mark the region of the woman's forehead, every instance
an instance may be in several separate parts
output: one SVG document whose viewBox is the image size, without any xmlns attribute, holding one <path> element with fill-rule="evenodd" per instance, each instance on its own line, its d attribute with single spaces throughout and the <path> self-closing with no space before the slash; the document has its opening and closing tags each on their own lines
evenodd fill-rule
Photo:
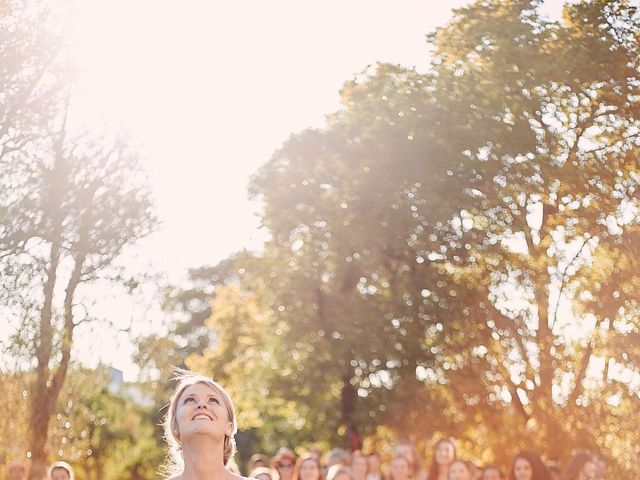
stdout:
<svg viewBox="0 0 640 480">
<path fill-rule="evenodd" d="M 184 388 L 182 392 L 181 397 L 183 397 L 192 394 L 203 395 L 207 395 L 212 394 L 216 396 L 220 396 L 220 393 L 212 386 L 206 383 L 202 382 L 197 382 Z"/>
</svg>

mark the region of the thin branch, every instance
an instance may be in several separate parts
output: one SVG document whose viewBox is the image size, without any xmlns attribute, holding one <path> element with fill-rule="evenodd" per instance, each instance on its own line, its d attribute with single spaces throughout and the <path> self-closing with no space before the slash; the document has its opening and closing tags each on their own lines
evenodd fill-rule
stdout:
<svg viewBox="0 0 640 480">
<path fill-rule="evenodd" d="M 570 267 L 572 267 L 575 262 L 580 256 L 583 250 L 591 239 L 596 238 L 592 236 L 588 236 L 583 242 L 579 250 L 572 259 L 566 266 L 564 269 L 561 280 L 561 284 L 556 303 L 554 310 L 553 319 L 551 327 L 552 332 L 554 328 L 557 320 L 557 315 L 559 310 L 559 306 L 562 296 L 564 290 L 567 283 L 568 271 Z"/>
</svg>

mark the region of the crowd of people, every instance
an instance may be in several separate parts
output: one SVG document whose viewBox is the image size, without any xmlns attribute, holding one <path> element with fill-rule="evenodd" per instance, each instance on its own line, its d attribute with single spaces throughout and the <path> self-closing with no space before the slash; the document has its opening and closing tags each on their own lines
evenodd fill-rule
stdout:
<svg viewBox="0 0 640 480">
<path fill-rule="evenodd" d="M 57 461 L 50 465 L 47 471 L 47 480 L 75 480 L 73 468 L 67 462 L 61 461 Z M 26 467 L 21 461 L 12 461 L 7 468 L 7 480 L 22 480 L 26 479 L 27 472 Z"/>
<path fill-rule="evenodd" d="M 533 452 L 523 451 L 516 455 L 508 471 L 503 470 L 499 465 L 487 465 L 480 467 L 471 461 L 462 459 L 457 456 L 455 442 L 452 438 L 444 438 L 437 443 L 431 456 L 431 462 L 428 468 L 423 468 L 416 446 L 409 442 L 403 442 L 394 446 L 392 459 L 384 467 L 379 454 L 375 452 L 364 453 L 360 451 L 351 453 L 342 449 L 331 450 L 326 457 L 326 462 L 322 462 L 320 451 L 314 450 L 304 453 L 298 457 L 291 449 L 284 447 L 271 459 L 261 454 L 252 455 L 248 465 L 249 477 L 261 480 L 503 480 L 507 479 L 512 480 L 603 480 L 605 476 L 604 464 L 600 459 L 586 451 L 577 453 L 563 471 L 555 464 L 546 464 Z M 237 467 L 227 465 L 232 469 Z"/>
<path fill-rule="evenodd" d="M 427 466 L 423 465 L 421 456 L 412 442 L 401 442 L 394 446 L 390 460 L 383 464 L 381 456 L 376 452 L 351 452 L 337 448 L 328 452 L 324 459 L 320 451 L 313 449 L 298 456 L 291 448 L 283 447 L 270 459 L 261 453 L 251 456 L 246 472 L 250 478 L 258 480 L 504 480 L 605 480 L 605 465 L 601 459 L 585 451 L 576 453 L 563 471 L 556 464 L 545 464 L 537 454 L 527 451 L 518 452 L 507 471 L 498 465 L 477 466 L 474 462 L 458 457 L 454 438 L 443 438 L 436 443 Z M 233 403 L 225 389 L 210 378 L 187 371 L 181 371 L 164 421 L 164 431 L 169 453 L 168 464 L 164 466 L 163 475 L 170 480 L 246 480 L 234 460 L 235 448 L 235 436 L 238 426 Z M 74 480 L 73 468 L 67 462 L 55 462 L 48 469 L 47 480 Z M 7 480 L 25 480 L 26 468 L 19 461 L 8 465 Z"/>
</svg>

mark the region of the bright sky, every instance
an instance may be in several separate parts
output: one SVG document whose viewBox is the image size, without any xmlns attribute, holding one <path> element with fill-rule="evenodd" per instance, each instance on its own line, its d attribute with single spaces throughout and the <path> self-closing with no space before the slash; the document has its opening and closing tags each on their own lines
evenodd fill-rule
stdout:
<svg viewBox="0 0 640 480">
<path fill-rule="evenodd" d="M 337 110 L 340 85 L 377 60 L 425 68 L 428 61 L 424 35 L 450 18 L 450 9 L 468 3 L 464 0 L 326 0 L 320 1 L 288 0 L 215 2 L 210 0 L 165 1 L 161 0 L 86 0 L 79 3 L 77 29 L 78 59 L 90 78 L 85 87 L 87 116 L 102 112 L 108 122 L 123 122 L 146 145 L 147 162 L 163 228 L 145 243 L 142 256 L 162 269 L 177 274 L 189 267 L 215 263 L 243 247 L 258 248 L 265 235 L 258 230 L 257 207 L 248 201 L 246 188 L 249 178 L 293 132 L 323 124 L 324 116 Z M 100 337 L 98 348 L 86 345 L 76 353 L 78 358 L 97 357 L 123 370 L 131 377 L 132 368 L 128 356 L 133 346 L 121 337 L 120 348 Z M 554 15 L 560 10 L 560 1 L 552 1 L 546 9 Z"/>
</svg>

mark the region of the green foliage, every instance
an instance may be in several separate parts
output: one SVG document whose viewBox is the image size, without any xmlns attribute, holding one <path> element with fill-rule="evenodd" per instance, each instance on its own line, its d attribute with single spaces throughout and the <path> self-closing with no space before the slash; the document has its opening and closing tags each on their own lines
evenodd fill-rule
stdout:
<svg viewBox="0 0 640 480">
<path fill-rule="evenodd" d="M 563 22 L 552 22 L 538 16 L 536 1 L 480 1 L 456 11 L 453 20 L 430 36 L 435 58 L 427 74 L 394 65 L 378 65 L 347 83 L 342 91 L 343 108 L 329 119 L 326 129 L 295 134 L 252 179 L 251 194 L 264 205 L 262 220 L 272 237 L 259 257 L 236 259 L 226 287 L 214 295 L 210 324 L 218 343 L 187 363 L 217 373 L 239 397 L 253 398 L 257 389 L 265 398 L 256 401 L 267 419 L 284 397 L 312 424 L 299 430 L 311 441 L 343 435 L 352 421 L 360 432 L 373 436 L 381 425 L 422 442 L 434 435 L 455 433 L 473 456 L 506 464 L 518 448 L 529 447 L 565 461 L 574 448 L 587 447 L 608 457 L 614 474 L 627 475 L 635 468 L 634 425 L 619 421 L 638 402 L 637 336 L 638 332 L 637 265 L 640 224 L 638 149 L 638 12 L 624 1 L 597 1 L 565 6 Z M 274 438 L 295 438 L 297 425 L 282 433 L 276 420 L 262 427 Z"/>
</svg>

